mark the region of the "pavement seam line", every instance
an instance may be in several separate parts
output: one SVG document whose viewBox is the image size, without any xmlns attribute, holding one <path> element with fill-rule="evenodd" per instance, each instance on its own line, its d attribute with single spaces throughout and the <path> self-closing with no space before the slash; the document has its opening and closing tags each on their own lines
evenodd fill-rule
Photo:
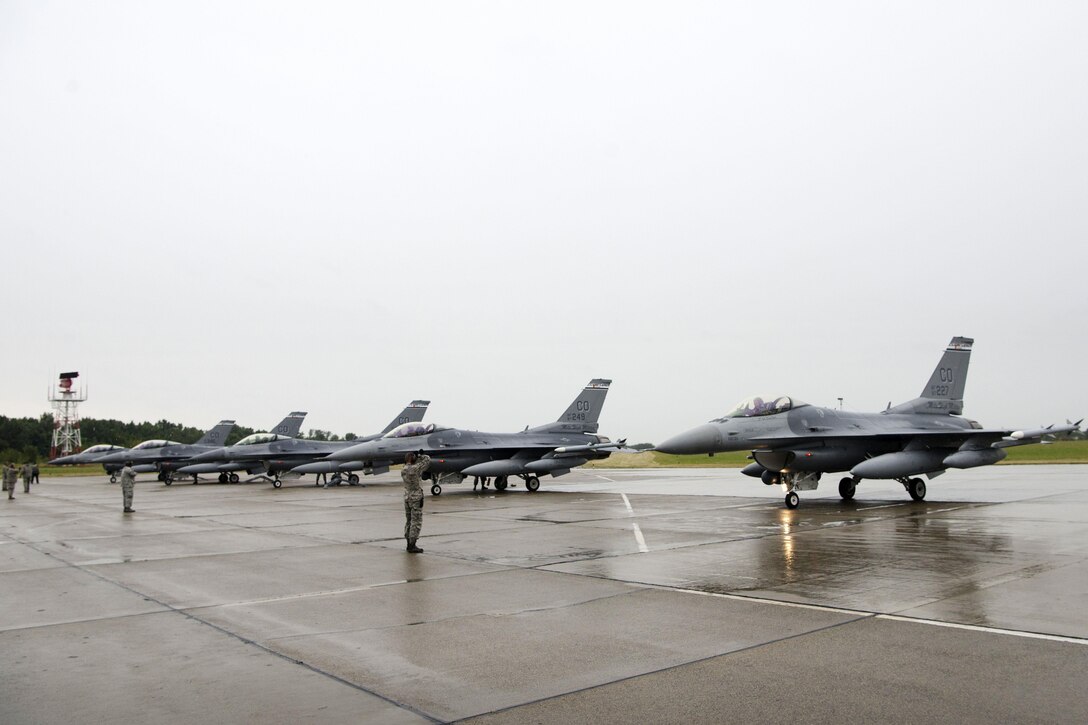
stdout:
<svg viewBox="0 0 1088 725">
<path fill-rule="evenodd" d="M 873 618 L 873 615 L 864 615 L 858 617 L 809 630 L 715 654 L 641 673 L 618 678 L 607 682 L 574 689 L 566 692 L 539 698 L 514 705 L 466 716 L 449 722 L 450 725 L 473 718 L 505 712 L 544 702 L 610 686 L 644 677 L 663 673 L 716 659 L 733 656 L 762 648 L 853 624 Z"/>
<path fill-rule="evenodd" d="M 301 660 L 286 655 L 256 641 L 241 635 L 146 594 L 94 571 L 73 563 L 65 562 L 58 558 L 67 566 L 131 593 L 164 608 L 166 612 L 153 612 L 140 614 L 156 614 L 175 613 L 236 640 L 265 652 L 277 658 L 302 667 L 322 676 L 379 699 L 401 709 L 406 710 L 433 723 L 442 723 L 443 721 L 408 704 L 399 702 L 391 698 Z M 43 554 L 55 558 L 51 553 L 29 544 L 23 544 Z"/>
</svg>

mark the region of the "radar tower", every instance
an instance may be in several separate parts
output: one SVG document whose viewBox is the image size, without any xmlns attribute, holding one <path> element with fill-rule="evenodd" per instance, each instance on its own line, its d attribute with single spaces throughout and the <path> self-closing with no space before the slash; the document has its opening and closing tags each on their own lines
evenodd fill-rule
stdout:
<svg viewBox="0 0 1088 725">
<path fill-rule="evenodd" d="M 54 411 L 54 427 L 52 439 L 50 458 L 78 453 L 82 450 L 78 404 L 88 399 L 84 388 L 73 389 L 73 380 L 79 376 L 79 372 L 66 372 L 60 374 L 58 384 L 50 389 L 48 397 Z"/>
</svg>

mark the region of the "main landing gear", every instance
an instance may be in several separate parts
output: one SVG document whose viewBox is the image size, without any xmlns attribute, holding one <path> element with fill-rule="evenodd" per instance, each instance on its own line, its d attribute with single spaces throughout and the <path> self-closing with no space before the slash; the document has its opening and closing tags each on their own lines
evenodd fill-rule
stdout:
<svg viewBox="0 0 1088 725">
<path fill-rule="evenodd" d="M 855 494 L 857 485 L 860 480 L 850 477 L 845 477 L 840 480 L 838 487 L 839 494 L 842 499 L 848 501 L 853 499 Z"/>
<path fill-rule="evenodd" d="M 219 483 L 237 483 L 241 480 L 237 473 L 221 473 L 218 477 Z"/>
<path fill-rule="evenodd" d="M 901 478 L 896 480 L 900 482 L 914 501 L 920 501 L 924 500 L 926 493 L 926 485 L 923 479 L 919 478 Z"/>
<path fill-rule="evenodd" d="M 157 476 L 157 479 L 162 482 L 169 487 L 173 482 L 173 477 L 172 473 L 168 472 L 160 471 Z"/>
<path fill-rule="evenodd" d="M 485 491 L 489 482 L 493 485 L 496 491 L 504 493 L 510 484 L 509 480 L 510 476 L 505 475 L 501 475 L 490 479 L 487 477 L 475 477 L 474 482 L 474 491 L 478 489 L 481 493 Z M 539 490 L 540 485 L 540 481 L 538 476 L 530 474 L 516 474 L 516 477 L 523 479 L 527 492 L 535 492 Z M 431 493 L 435 496 L 441 495 L 442 491 L 441 485 L 436 480 L 431 487 Z M 460 480 L 464 480 L 464 476 L 460 476 Z M 454 477 L 457 474 L 449 474 Z"/>
<path fill-rule="evenodd" d="M 528 492 L 535 492 L 539 490 L 540 484 L 539 477 L 531 474 L 517 474 L 517 477 L 522 479 Z M 508 476 L 498 476 L 493 480 L 496 490 L 501 491 L 505 491 L 508 486 Z"/>
<path fill-rule="evenodd" d="M 335 486 L 340 486 L 346 481 L 348 485 L 353 486 L 359 485 L 360 481 L 360 477 L 354 473 L 350 473 L 345 476 L 338 472 L 332 474 L 332 477 L 324 483 L 324 487 Z"/>
</svg>

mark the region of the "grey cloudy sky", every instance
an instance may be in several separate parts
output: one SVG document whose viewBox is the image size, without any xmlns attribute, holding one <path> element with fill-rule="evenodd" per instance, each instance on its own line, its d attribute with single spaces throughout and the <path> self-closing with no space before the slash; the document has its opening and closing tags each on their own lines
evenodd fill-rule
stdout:
<svg viewBox="0 0 1088 725">
<path fill-rule="evenodd" d="M 430 420 L 491 431 L 553 420 L 591 376 L 615 379 L 601 422 L 604 434 L 654 442 L 719 414 L 752 392 L 783 392 L 813 403 L 875 410 L 916 396 L 952 335 L 976 337 L 965 412 L 988 425 L 1034 425 L 1088 414 L 1085 266 L 1088 261 L 1088 4 L 1081 2 L 464 3 L 0 2 L 0 240 L 2 244 L 0 414 L 37 415 L 46 410 L 45 390 L 60 370 L 80 370 L 91 394 L 83 415 L 210 425 L 223 416 L 263 429 L 294 408 L 310 411 L 306 426 L 361 434 L 377 430 L 412 397 L 431 398 Z"/>
</svg>

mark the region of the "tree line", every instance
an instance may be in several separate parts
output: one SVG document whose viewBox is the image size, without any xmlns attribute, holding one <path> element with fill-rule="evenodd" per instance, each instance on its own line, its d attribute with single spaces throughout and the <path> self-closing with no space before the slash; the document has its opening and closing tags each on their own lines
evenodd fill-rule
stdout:
<svg viewBox="0 0 1088 725">
<path fill-rule="evenodd" d="M 204 434 L 205 430 L 164 420 L 153 422 L 127 422 L 111 419 L 83 418 L 80 423 L 81 441 L 84 449 L 97 444 L 109 444 L 130 447 L 148 439 L 163 439 L 184 443 L 194 443 Z M 0 462 L 46 461 L 49 457 L 54 427 L 54 419 L 52 413 L 45 413 L 37 418 L 13 418 L 0 415 Z M 226 444 L 231 445 L 256 431 L 252 428 L 236 425 L 227 439 Z M 340 436 L 324 430 L 310 430 L 308 437 L 320 440 L 341 440 Z M 354 434 L 348 433 L 341 439 L 350 440 L 356 438 Z"/>
</svg>

